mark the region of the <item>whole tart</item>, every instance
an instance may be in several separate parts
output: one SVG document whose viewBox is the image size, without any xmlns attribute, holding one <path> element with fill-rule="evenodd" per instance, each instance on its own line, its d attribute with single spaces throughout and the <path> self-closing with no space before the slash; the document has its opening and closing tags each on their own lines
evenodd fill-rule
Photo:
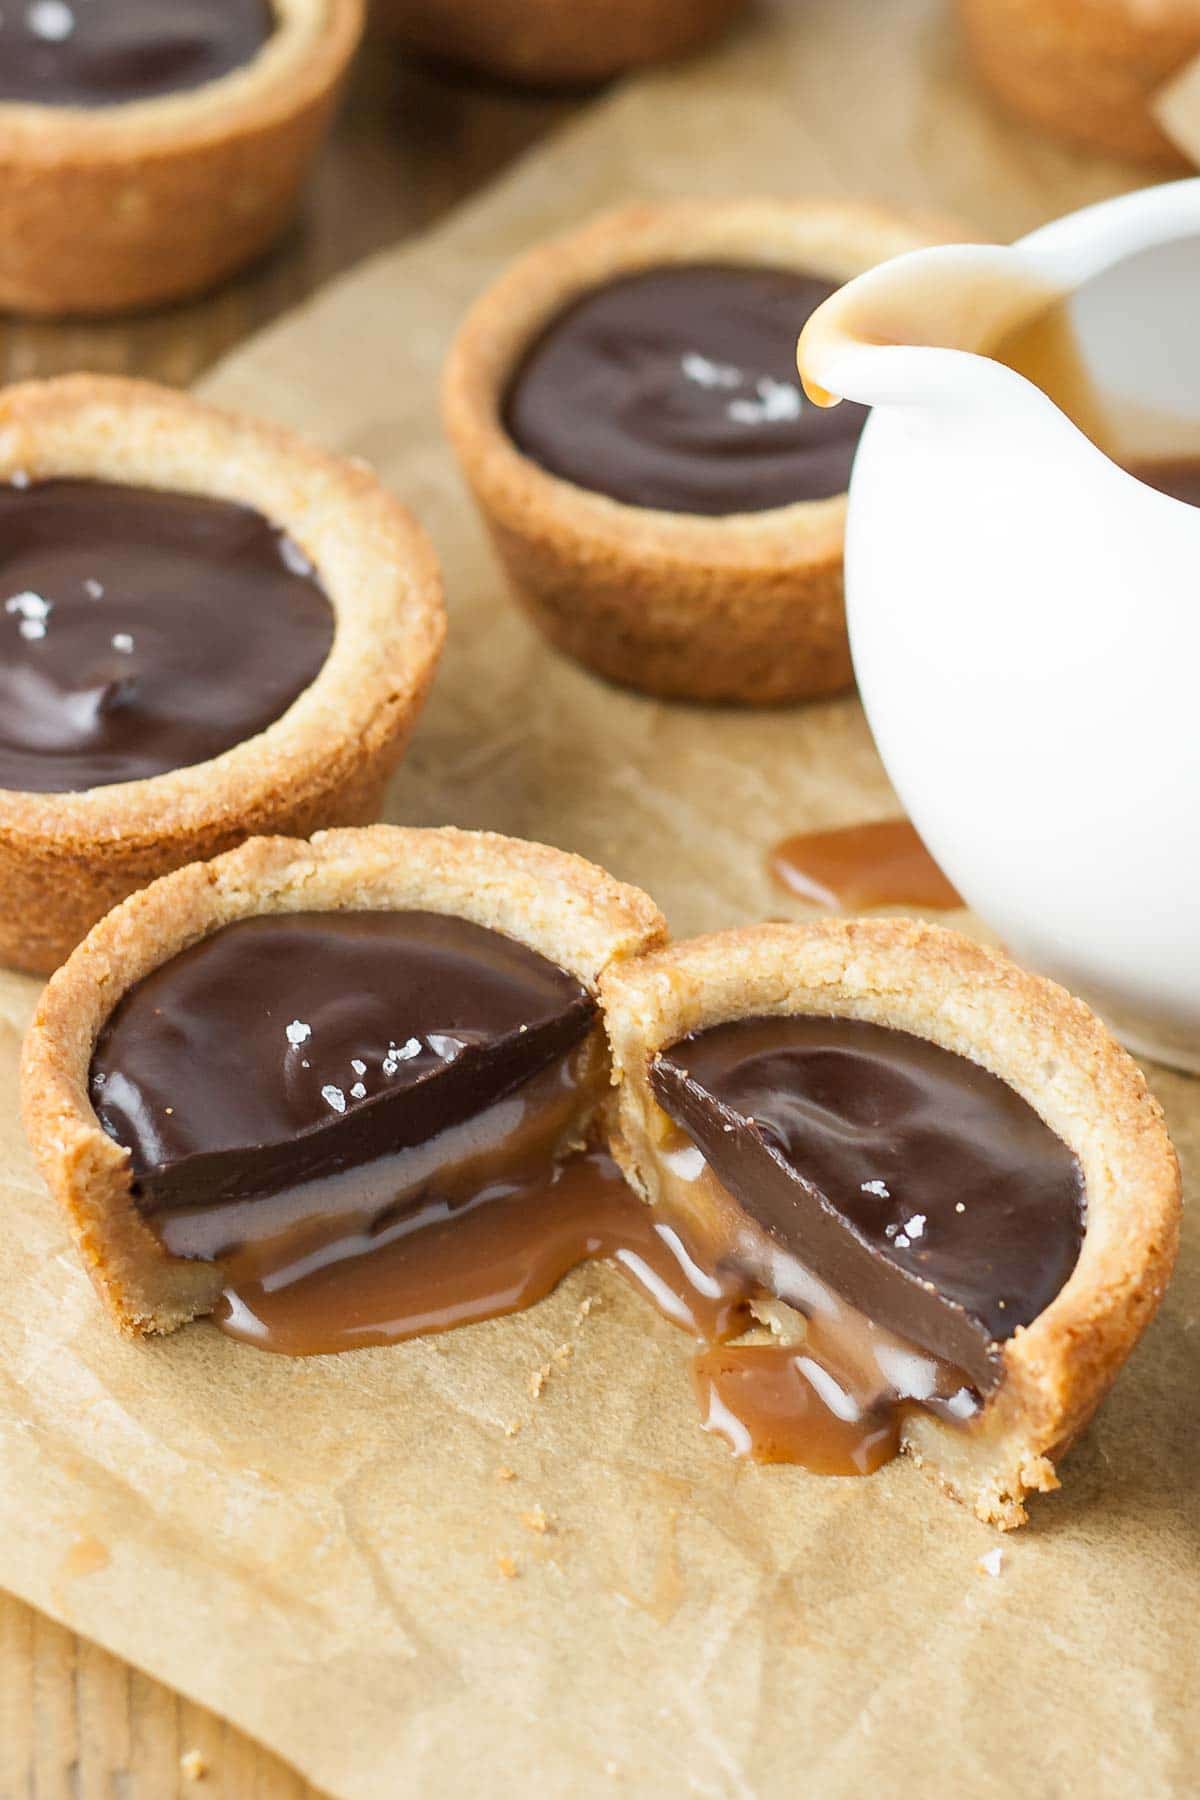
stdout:
<svg viewBox="0 0 1200 1800">
<path fill-rule="evenodd" d="M 1161 128 L 1152 112 L 1155 95 L 1200 51 L 1200 3 L 1196 0 L 957 0 L 967 40 L 979 76 L 1011 111 L 1060 137 L 1117 156 L 1165 168 L 1181 168 L 1186 161 Z"/>
<path fill-rule="evenodd" d="M 22 1069 L 23 1115 L 39 1167 L 69 1221 L 79 1255 L 118 1326 L 134 1334 L 168 1331 L 215 1307 L 226 1281 L 222 1255 L 172 1255 L 150 1205 L 183 1197 L 185 1216 L 222 1197 L 230 1205 L 270 1207 L 275 1191 L 299 1180 L 293 1159 L 303 1156 L 308 1177 L 421 1142 L 434 1113 L 438 1130 L 467 1121 L 518 1075 L 549 1071 L 572 1141 L 581 1138 L 608 1088 L 608 1060 L 594 991 L 605 969 L 664 940 L 664 923 L 650 899 L 576 856 L 490 834 L 378 827 L 320 833 L 310 842 L 259 838 L 211 862 L 179 870 L 132 897 L 101 921 L 49 983 L 27 1038 Z M 234 1147 L 260 1078 L 273 1097 L 274 1147 L 194 1155 L 197 1140 L 223 1131 Z M 158 1051 L 175 1076 L 175 1107 L 155 1108 L 155 1049 L 142 1026 L 142 1014 L 169 1022 Z M 102 1126 L 95 1100 L 110 1127 L 121 1119 L 156 1148 L 140 1165 Z M 187 1050 L 223 1031 L 225 1050 L 199 1063 Z M 558 1073 L 564 1051 L 585 1059 L 567 1088 Z M 335 1042 L 341 1061 L 361 1044 L 342 1076 L 322 1060 Z M 308 952 L 275 941 L 279 930 L 307 933 Z M 491 988 L 476 1018 L 470 989 L 483 981 Z M 458 962 L 469 976 L 439 998 Z M 321 958 L 334 958 L 332 984 L 321 984 Z M 279 1001 L 269 971 L 282 969 L 286 995 Z M 224 1248 L 236 1226 L 220 1223 L 216 1242 Z M 364 946 L 345 937 L 379 927 Z M 383 1045 L 365 1046 L 382 1019 Z M 234 1019 L 242 984 L 251 998 Z"/>
<path fill-rule="evenodd" d="M 560 0 L 379 0 L 378 13 L 383 24 L 402 42 L 430 56 L 460 63 L 520 84 L 566 87 L 598 83 L 628 69 L 682 55 L 708 42 L 744 9 L 745 0 Z"/>
<path fill-rule="evenodd" d="M 37 0 L 6 10 L 0 22 L 0 307 L 47 316 L 111 313 L 160 304 L 207 289 L 263 252 L 291 221 L 363 28 L 363 0 L 206 0 L 185 10 L 160 0 Z"/>
<path fill-rule="evenodd" d="M 148 384 L 84 376 L 9 388 L 0 399 L 1 632 L 7 645 L 0 667 L 0 961 L 31 971 L 51 971 L 111 906 L 169 869 L 222 851 L 257 833 L 361 823 L 375 817 L 434 675 L 445 629 L 439 569 L 425 533 L 364 466 L 333 460 L 292 436 Z"/>
<path fill-rule="evenodd" d="M 899 1335 L 879 1356 L 903 1397 L 899 1444 L 947 1490 L 1001 1528 L 1024 1522 L 1026 1494 L 1058 1486 L 1055 1465 L 1091 1417 L 1161 1300 L 1178 1246 L 1181 1177 L 1159 1110 L 1136 1066 L 1080 1001 L 957 933 L 909 921 L 869 920 L 738 929 L 667 948 L 611 973 L 601 987 L 620 1101 L 613 1151 L 632 1183 L 658 1208 L 679 1219 L 713 1259 L 752 1269 L 767 1295 L 764 1317 L 797 1312 L 807 1333 L 856 1332 L 859 1355 L 881 1328 Z"/>
<path fill-rule="evenodd" d="M 518 597 L 551 643 L 609 679 L 663 697 L 770 705 L 838 692 L 852 681 L 841 584 L 846 480 L 861 417 L 821 418 L 807 408 L 794 373 L 794 340 L 812 308 L 835 286 L 884 258 L 937 240 L 920 224 L 860 204 L 750 201 L 642 206 L 612 213 L 525 256 L 481 296 L 460 328 L 444 374 L 444 410 L 448 432 Z M 841 434 L 834 474 L 819 497 L 788 502 L 788 458 L 767 451 L 768 501 L 752 510 L 739 481 L 723 501 L 711 472 L 749 463 L 763 434 Z M 592 334 L 582 362 L 568 343 L 568 360 L 536 395 L 538 423 L 550 426 L 569 478 L 516 441 L 526 403 L 555 333 L 582 317 Z M 636 464 L 639 432 L 681 473 L 698 469 L 706 490 L 684 510 L 670 485 L 653 491 L 649 503 L 635 503 L 620 458 Z M 732 352 L 747 316 L 746 282 L 756 314 L 747 355 L 776 364 L 771 374 L 738 369 Z M 589 394 L 612 415 L 594 414 L 611 447 L 603 477 L 587 435 Z M 627 394 L 622 384 L 629 369 L 638 378 L 638 338 L 653 345 L 654 386 Z M 704 329 L 678 323 L 698 299 Z M 583 308 L 616 309 L 588 327 Z M 715 452 L 691 453 L 697 438 L 715 442 Z"/>
</svg>

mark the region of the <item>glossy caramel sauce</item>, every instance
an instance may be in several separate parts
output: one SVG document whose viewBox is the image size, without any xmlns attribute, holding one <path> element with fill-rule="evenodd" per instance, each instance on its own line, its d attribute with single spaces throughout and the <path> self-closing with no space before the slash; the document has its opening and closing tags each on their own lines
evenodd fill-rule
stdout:
<svg viewBox="0 0 1200 1800">
<path fill-rule="evenodd" d="M 681 1238 L 633 1193 L 606 1152 L 593 1148 L 574 1153 L 546 1170 L 512 1168 L 454 1206 L 439 1198 L 424 1198 L 378 1225 L 333 1240 L 318 1232 L 313 1248 L 297 1233 L 290 1261 L 238 1252 L 216 1321 L 226 1333 L 278 1353 L 301 1356 L 386 1344 L 524 1310 L 549 1293 L 577 1264 L 603 1258 L 621 1271 L 672 1323 L 698 1337 L 716 1342 L 743 1331 L 749 1321 L 746 1283 L 733 1273 L 711 1274 L 690 1256 Z"/>
<path fill-rule="evenodd" d="M 774 879 L 796 897 L 828 911 L 853 912 L 886 905 L 946 910 L 962 907 L 963 901 L 931 856 L 909 820 L 896 819 L 794 835 L 783 840 L 769 853 L 768 868 Z"/>
<path fill-rule="evenodd" d="M 781 1342 L 727 1347 L 714 1344 L 698 1354 L 693 1363 L 693 1380 L 704 1428 L 724 1438 L 736 1456 L 767 1463 L 796 1463 L 817 1474 L 850 1476 L 871 1474 L 899 1452 L 900 1417 L 896 1408 L 862 1409 L 851 1399 L 848 1406 L 840 1383 L 804 1350 Z"/>
</svg>

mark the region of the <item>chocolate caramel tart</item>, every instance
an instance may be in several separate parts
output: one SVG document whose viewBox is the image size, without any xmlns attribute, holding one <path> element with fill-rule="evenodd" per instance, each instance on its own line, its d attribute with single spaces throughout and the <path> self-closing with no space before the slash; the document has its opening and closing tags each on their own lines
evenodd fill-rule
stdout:
<svg viewBox="0 0 1200 1800">
<path fill-rule="evenodd" d="M 293 219 L 311 163 L 326 131 L 363 23 L 363 0 L 37 0 L 0 9 L 0 307 L 49 316 L 110 313 L 161 304 L 207 289 L 266 250 Z"/>
<path fill-rule="evenodd" d="M 744 9 L 747 0 L 571 0 L 569 5 L 561 0 L 377 0 L 379 22 L 403 44 L 435 58 L 461 64 L 502 79 L 534 87 L 571 87 L 598 84 L 626 70 L 686 54 L 712 39 Z"/>
<path fill-rule="evenodd" d="M 0 405 L 0 959 L 16 967 L 48 973 L 111 906 L 159 874 L 268 830 L 300 832 L 374 817 L 432 679 L 444 632 L 439 573 L 422 530 L 364 468 L 330 460 L 292 437 L 145 384 L 76 377 L 8 389 Z"/>
<path fill-rule="evenodd" d="M 1115 156 L 1166 169 L 1182 169 L 1187 161 L 1159 124 L 1152 109 L 1156 94 L 1200 52 L 1200 4 L 1193 0 L 993 0 L 957 0 L 968 47 L 980 78 L 1010 111 L 1058 137 Z"/>
<path fill-rule="evenodd" d="M 603 970 L 662 941 L 664 925 L 650 900 L 576 857 L 491 835 L 378 827 L 318 834 L 311 843 L 265 838 L 157 881 L 104 918 L 48 985 L 25 1045 L 22 1080 L 25 1124 L 43 1175 L 67 1216 L 82 1260 L 119 1327 L 134 1334 L 165 1332 L 220 1306 L 236 1334 L 261 1340 L 280 1288 L 298 1282 L 319 1314 L 331 1266 L 358 1257 L 370 1284 L 372 1249 L 427 1223 L 430 1202 L 450 1213 L 529 1184 L 531 1169 L 552 1184 L 560 1157 L 583 1144 L 607 1091 L 610 1071 L 595 990 Z M 385 1339 L 307 1321 L 298 1337 L 293 1308 L 272 1347 L 317 1349 Z"/>
<path fill-rule="evenodd" d="M 833 420 L 805 401 L 795 373 L 795 339 L 813 306 L 839 283 L 894 254 L 937 240 L 920 224 L 864 205 L 743 201 L 644 206 L 606 215 L 524 257 L 480 297 L 459 331 L 445 370 L 446 427 L 517 595 L 550 642 L 609 679 L 664 697 L 770 705 L 835 692 L 852 681 L 841 590 L 847 473 L 862 415 Z"/>
<path fill-rule="evenodd" d="M 678 1220 L 715 1266 L 744 1271 L 759 1285 L 761 1316 L 801 1346 L 791 1360 L 860 1427 L 879 1427 L 981 1518 L 1006 1528 L 1024 1522 L 1027 1493 L 1058 1486 L 1055 1465 L 1086 1424 L 1159 1304 L 1176 1254 L 1180 1204 L 1179 1168 L 1159 1111 L 1135 1065 L 1087 1009 L 1060 989 L 951 931 L 905 921 L 877 920 L 744 928 L 665 949 L 610 973 L 601 987 L 620 1100 L 612 1151 L 629 1179 L 663 1215 Z M 712 1374 L 723 1414 L 728 1414 L 734 1351 Z"/>
</svg>

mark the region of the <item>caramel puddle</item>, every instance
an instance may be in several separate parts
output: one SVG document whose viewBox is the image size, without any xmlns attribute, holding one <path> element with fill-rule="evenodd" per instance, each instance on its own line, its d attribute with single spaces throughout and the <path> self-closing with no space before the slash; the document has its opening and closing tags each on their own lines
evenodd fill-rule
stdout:
<svg viewBox="0 0 1200 1800">
<path fill-rule="evenodd" d="M 698 1353 L 693 1362 L 693 1380 L 704 1429 L 723 1437 L 735 1455 L 766 1463 L 796 1463 L 817 1474 L 850 1476 L 869 1475 L 898 1454 L 900 1418 L 895 1406 L 864 1411 L 821 1363 L 799 1346 L 769 1343 L 738 1346 L 711 1346 Z"/>
<path fill-rule="evenodd" d="M 829 911 L 853 912 L 889 904 L 949 911 L 965 904 L 923 844 L 911 822 L 902 819 L 879 821 L 850 827 L 799 834 L 784 839 L 769 852 L 768 869 L 775 880 L 796 897 Z"/>
</svg>

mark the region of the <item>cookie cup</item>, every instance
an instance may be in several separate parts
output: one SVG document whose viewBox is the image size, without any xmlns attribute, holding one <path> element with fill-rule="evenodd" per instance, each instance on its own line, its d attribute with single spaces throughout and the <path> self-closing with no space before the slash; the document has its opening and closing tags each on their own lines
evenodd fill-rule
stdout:
<svg viewBox="0 0 1200 1800">
<path fill-rule="evenodd" d="M 515 83 L 537 87 L 572 87 L 596 84 L 632 68 L 684 55 L 711 40 L 745 9 L 746 0 L 569 0 L 420 0 L 377 0 L 376 12 L 382 26 L 403 43 L 429 56 L 454 62 Z"/>
<path fill-rule="evenodd" d="M 808 1014 L 862 1019 L 915 1034 L 976 1063 L 1011 1086 L 1080 1160 L 1086 1195 L 1086 1228 L 1077 1265 L 1049 1307 L 1000 1346 L 1002 1377 L 971 1424 L 953 1424 L 913 1407 L 904 1416 L 901 1447 L 943 1487 L 987 1521 L 1006 1529 L 1025 1522 L 1027 1493 L 1057 1488 L 1056 1464 L 1087 1423 L 1160 1303 L 1176 1256 L 1181 1202 L 1179 1167 L 1162 1116 L 1138 1068 L 1088 1009 L 1059 987 L 950 930 L 902 920 L 861 920 L 743 928 L 671 946 L 607 977 L 601 990 L 619 1094 L 612 1150 L 629 1179 L 651 1203 L 662 1206 L 670 1183 L 659 1153 L 677 1130 L 652 1096 L 647 1073 L 654 1054 L 696 1030 L 750 1016 Z M 705 1220 L 690 1219 L 689 1228 L 703 1233 Z"/>
<path fill-rule="evenodd" d="M 278 26 L 256 57 L 243 67 L 200 87 L 129 103 L 91 108 L 0 103 L 0 308 L 42 316 L 99 315 L 153 306 L 206 290 L 265 251 L 291 221 L 363 29 L 363 0 L 273 0 Z"/>
<path fill-rule="evenodd" d="M 31 972 L 49 973 L 114 904 L 161 874 L 265 832 L 308 833 L 323 825 L 360 823 L 377 816 L 387 780 L 400 759 L 434 674 L 445 630 L 439 570 L 426 534 L 365 467 L 335 460 L 282 431 L 223 412 L 150 384 L 94 376 L 13 387 L 0 396 L 0 480 L 87 477 L 199 495 L 251 506 L 289 533 L 316 568 L 335 614 L 334 644 L 313 682 L 272 726 L 212 760 L 146 779 L 64 793 L 0 790 L 0 961 Z"/>
<path fill-rule="evenodd" d="M 134 1335 L 170 1331 L 214 1307 L 224 1285 L 221 1265 L 171 1257 L 142 1218 L 135 1203 L 129 1153 L 104 1132 L 89 1101 L 88 1080 L 93 1050 L 102 1026 L 125 992 L 170 958 L 237 919 L 291 912 L 416 909 L 453 915 L 512 937 L 566 970 L 593 991 L 610 965 L 664 941 L 665 923 L 648 897 L 579 858 L 539 845 L 484 833 L 380 827 L 319 833 L 311 842 L 257 838 L 225 856 L 175 872 L 131 898 L 102 920 L 48 985 L 26 1039 L 22 1065 L 22 1109 L 27 1134 L 47 1186 L 66 1214 L 80 1258 L 118 1327 Z"/>
<path fill-rule="evenodd" d="M 1026 0 L 957 0 L 970 53 L 981 79 L 1010 110 L 1056 136 L 1115 156 L 1166 169 L 1183 169 L 1187 161 L 1159 126 L 1152 109 L 1154 97 L 1200 50 L 1200 0 Z"/>
<path fill-rule="evenodd" d="M 938 232 L 866 205 L 763 200 L 640 206 L 610 214 L 525 256 L 482 295 L 469 313 L 451 349 L 444 381 L 445 425 L 517 596 L 551 643 L 610 680 L 665 698 L 772 705 L 835 693 L 852 682 L 841 582 L 846 496 L 717 518 L 629 506 L 555 476 L 521 453 L 505 429 L 503 410 L 510 383 L 546 326 L 584 293 L 622 276 L 662 266 L 711 262 L 788 269 L 841 282 L 892 255 L 939 241 Z"/>
</svg>

